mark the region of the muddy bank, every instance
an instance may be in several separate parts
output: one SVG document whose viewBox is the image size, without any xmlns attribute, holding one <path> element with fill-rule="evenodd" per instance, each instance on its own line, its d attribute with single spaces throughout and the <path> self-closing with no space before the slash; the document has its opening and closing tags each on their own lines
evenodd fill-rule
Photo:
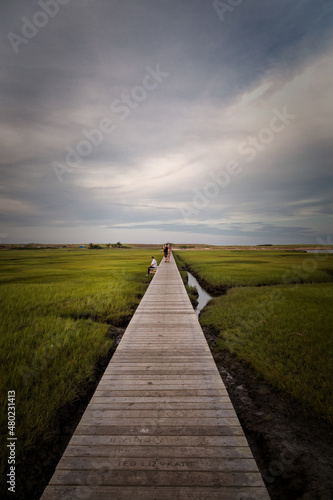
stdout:
<svg viewBox="0 0 333 500">
<path fill-rule="evenodd" d="M 324 421 L 304 414 L 298 407 L 296 403 L 283 394 L 276 391 L 268 384 L 257 376 L 253 369 L 238 360 L 228 352 L 214 352 L 214 345 L 216 341 L 216 334 L 211 330 L 204 328 L 204 332 L 218 368 L 229 394 L 264 479 L 272 500 L 331 500 L 333 496 L 333 427 Z"/>
<path fill-rule="evenodd" d="M 120 341 L 125 330 L 124 328 L 110 326 L 108 333 L 108 337 L 114 340 L 112 348 L 105 357 L 98 360 L 94 372 L 93 379 L 83 384 L 79 389 L 76 401 L 60 409 L 54 422 L 47 436 L 41 441 L 31 450 L 27 453 L 23 462 L 17 464 L 17 492 L 13 495 L 1 497 L 2 498 L 15 498 L 15 500 L 39 500 L 72 436 L 94 392 Z"/>
</svg>

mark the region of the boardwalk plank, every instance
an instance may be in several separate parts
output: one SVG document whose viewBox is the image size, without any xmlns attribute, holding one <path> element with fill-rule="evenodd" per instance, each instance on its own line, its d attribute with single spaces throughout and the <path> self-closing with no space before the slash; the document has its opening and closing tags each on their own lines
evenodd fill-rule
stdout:
<svg viewBox="0 0 333 500">
<path fill-rule="evenodd" d="M 105 460 L 105 468 L 100 470 L 93 469 L 88 472 L 85 470 L 69 470 L 69 471 L 57 469 L 50 482 L 51 485 L 91 485 L 110 486 L 114 485 L 141 486 L 149 485 L 164 486 L 211 486 L 234 487 L 262 487 L 262 479 L 259 473 L 253 472 L 239 472 L 205 471 L 175 471 L 137 470 L 134 465 L 131 470 L 117 470 L 109 469 L 109 464 Z M 265 499 L 270 499 L 267 495 Z"/>
<path fill-rule="evenodd" d="M 136 447 L 140 445 L 141 449 L 144 447 L 158 446 L 159 447 L 174 446 L 176 450 L 179 447 L 185 447 L 218 448 L 223 452 L 223 449 L 230 447 L 240 447 L 245 448 L 250 452 L 245 436 L 223 436 L 219 435 L 211 436 L 172 436 L 168 435 L 156 436 L 137 436 L 123 435 L 119 436 L 99 435 L 88 435 L 74 434 L 70 442 L 69 447 L 94 445 L 97 447 L 108 444 L 121 447 L 126 446 Z"/>
<path fill-rule="evenodd" d="M 155 403 L 142 402 L 140 403 L 136 402 L 124 403 L 115 403 L 111 397 L 108 403 L 107 401 L 103 404 L 95 403 L 91 402 L 89 406 L 89 410 L 131 410 L 171 410 L 171 409 L 178 410 L 224 410 L 233 410 L 233 407 L 230 401 L 222 402 L 213 402 L 209 403 L 205 402 L 187 403 L 183 402 Z"/>
<path fill-rule="evenodd" d="M 235 446 L 227 447 L 206 447 L 202 446 L 198 447 L 191 446 L 183 447 L 175 445 L 163 446 L 156 445 L 144 447 L 140 445 L 134 446 L 123 446 L 110 444 L 97 446 L 95 443 L 92 445 L 87 445 L 75 446 L 69 445 L 64 453 L 64 457 L 101 457 L 114 458 L 118 457 L 125 458 L 131 457 L 132 458 L 139 457 L 142 459 L 154 457 L 159 460 L 164 459 L 170 459 L 170 453 L 174 459 L 186 460 L 190 458 L 200 459 L 205 458 L 234 458 L 250 459 L 252 457 L 251 452 L 247 446 L 239 447 Z"/>
<path fill-rule="evenodd" d="M 89 425 L 101 425 L 109 423 L 119 427 L 123 426 L 140 425 L 144 427 L 150 427 L 159 425 L 162 426 L 181 426 L 185 427 L 202 426 L 230 426 L 230 427 L 239 425 L 238 418 L 228 418 L 162 418 L 158 417 L 154 418 L 145 417 L 125 418 L 116 418 L 112 419 L 99 417 L 100 418 L 92 418 L 84 415 L 81 420 L 82 424 Z"/>
<path fill-rule="evenodd" d="M 101 423 L 96 426 L 95 424 L 87 424 L 81 423 L 75 432 L 76 434 L 93 435 L 106 435 L 108 436 L 121 435 L 152 436 L 164 436 L 168 435 L 179 436 L 240 436 L 244 436 L 243 432 L 240 426 L 232 426 L 212 425 L 206 426 L 202 425 L 184 426 L 169 426 L 165 425 L 151 426 L 150 427 L 139 425 L 125 425 L 121 426 L 117 425 L 106 425 Z"/>
<path fill-rule="evenodd" d="M 178 418 L 218 418 L 229 417 L 237 418 L 234 410 L 227 410 L 223 409 L 217 410 L 209 410 L 205 409 L 201 410 L 184 410 L 180 409 L 164 410 L 166 409 L 158 410 L 147 410 L 149 409 L 139 410 L 131 409 L 118 411 L 105 409 L 101 410 L 97 410 L 89 408 L 84 414 L 89 418 L 105 418 L 110 419 L 113 421 L 118 418 Z"/>
<path fill-rule="evenodd" d="M 59 463 L 58 470 L 75 470 L 100 471 L 104 474 L 106 468 L 113 471 L 134 470 L 138 471 L 145 470 L 174 471 L 220 471 L 227 472 L 240 471 L 245 473 L 258 471 L 254 459 L 225 458 L 212 458 L 208 459 L 191 457 L 172 457 L 172 448 L 166 458 L 152 458 L 157 456 L 147 457 L 143 457 L 139 455 L 135 457 L 102 457 L 98 456 L 88 457 L 77 456 L 73 457 L 64 455 Z"/>
<path fill-rule="evenodd" d="M 71 486 L 67 487 L 61 486 L 50 486 L 43 500 L 55 500 L 61 498 L 65 498 L 69 500 L 79 499 L 100 500 L 110 499 L 127 500 L 195 500 L 267 500 L 267 494 L 265 488 L 261 487 L 251 487 L 251 489 L 239 487 L 235 488 L 224 487 L 222 484 L 220 487 L 160 487 L 155 486 L 147 487 L 109 486 L 103 487 L 93 486 L 87 487 L 77 486 L 79 487 Z"/>
</svg>

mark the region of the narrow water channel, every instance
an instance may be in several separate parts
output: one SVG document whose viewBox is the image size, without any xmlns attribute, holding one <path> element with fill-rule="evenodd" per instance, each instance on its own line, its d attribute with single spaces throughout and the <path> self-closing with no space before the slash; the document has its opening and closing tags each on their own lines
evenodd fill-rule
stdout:
<svg viewBox="0 0 333 500">
<path fill-rule="evenodd" d="M 198 297 L 198 304 L 195 310 L 196 315 L 199 316 L 200 312 L 207 303 L 212 297 L 202 288 L 194 276 L 189 272 L 187 272 L 188 278 L 188 285 L 196 288 L 198 292 L 199 296 Z"/>
<path fill-rule="evenodd" d="M 312 250 L 306 250 L 307 253 L 314 253 L 314 254 L 318 253 L 323 254 L 323 253 L 332 254 L 333 252 L 333 250 L 331 249 L 316 249 Z"/>
</svg>

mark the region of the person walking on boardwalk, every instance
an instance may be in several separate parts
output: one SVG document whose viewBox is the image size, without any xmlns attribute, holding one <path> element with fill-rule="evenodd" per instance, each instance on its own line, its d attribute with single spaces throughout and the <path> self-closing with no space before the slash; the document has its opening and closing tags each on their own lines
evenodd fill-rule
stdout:
<svg viewBox="0 0 333 500">
<path fill-rule="evenodd" d="M 149 276 L 150 273 L 152 269 L 156 269 L 157 267 L 157 262 L 153 255 L 152 258 L 152 260 L 151 264 L 148 268 L 148 274 L 145 276 Z"/>
<path fill-rule="evenodd" d="M 167 262 L 168 250 L 168 244 L 164 244 L 163 247 L 163 251 L 165 259 L 165 262 Z"/>
</svg>

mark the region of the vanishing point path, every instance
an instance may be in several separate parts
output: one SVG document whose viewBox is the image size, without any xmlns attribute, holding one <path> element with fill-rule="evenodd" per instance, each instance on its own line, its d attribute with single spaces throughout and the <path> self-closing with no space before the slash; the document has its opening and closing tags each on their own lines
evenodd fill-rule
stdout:
<svg viewBox="0 0 333 500">
<path fill-rule="evenodd" d="M 171 255 L 171 263 L 161 263 L 131 321 L 43 495 L 42 500 L 60 499 L 171 500 L 183 499 L 192 500 L 269 500 L 268 494 L 237 417 L 215 364 L 175 263 Z"/>
</svg>

